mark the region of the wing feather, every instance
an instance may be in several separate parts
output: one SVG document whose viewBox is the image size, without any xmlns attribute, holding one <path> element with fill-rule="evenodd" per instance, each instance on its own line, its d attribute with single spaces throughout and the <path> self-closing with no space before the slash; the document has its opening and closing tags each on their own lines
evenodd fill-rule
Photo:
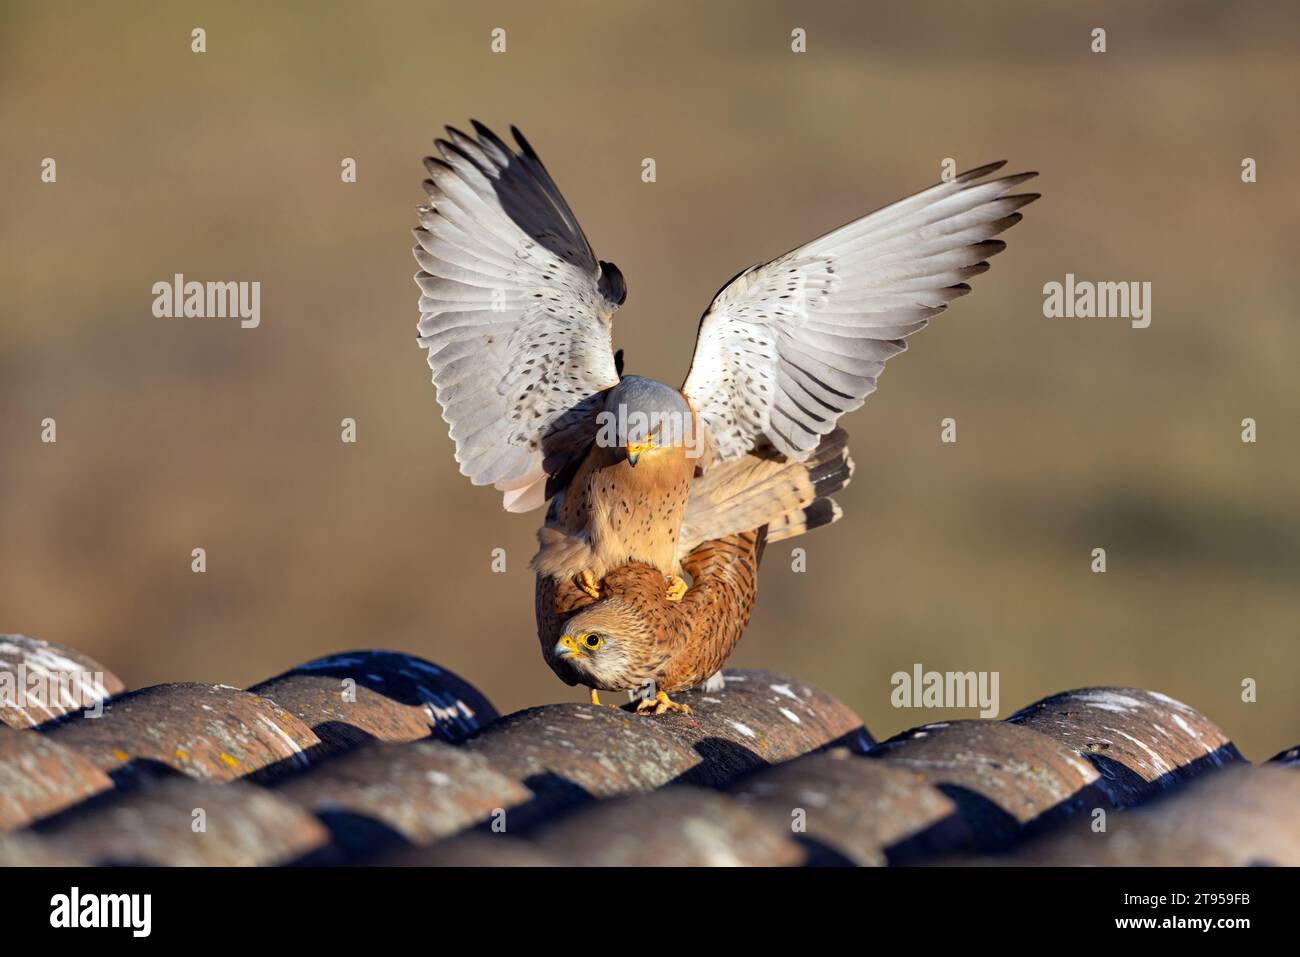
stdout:
<svg viewBox="0 0 1300 957">
<path fill-rule="evenodd" d="M 481 124 L 474 122 L 475 137 L 449 127 L 447 139 L 434 141 L 438 155 L 426 158 L 428 205 L 421 207 L 413 254 L 421 270 L 415 277 L 420 290 L 419 342 L 425 350 L 461 471 L 476 484 L 497 486 L 509 511 L 522 511 L 542 505 L 548 495 L 547 479 L 585 451 L 594 433 L 595 397 L 618 382 L 611 342 L 611 317 L 625 295 L 618 268 L 597 260 L 575 216 L 530 144 L 513 128 L 517 151 Z"/>
<path fill-rule="evenodd" d="M 1001 162 L 971 170 L 852 222 L 777 259 L 741 273 L 720 291 L 702 318 L 692 367 L 683 389 L 706 424 L 717 462 L 733 459 L 768 442 L 787 457 L 803 462 L 845 413 L 859 407 L 875 387 L 886 361 L 906 348 L 905 339 L 971 289 L 966 281 L 988 270 L 987 259 L 1006 248 L 995 237 L 1021 220 L 1020 210 L 1039 194 L 1010 192 L 1035 172 L 984 179 L 1005 165 Z"/>
</svg>

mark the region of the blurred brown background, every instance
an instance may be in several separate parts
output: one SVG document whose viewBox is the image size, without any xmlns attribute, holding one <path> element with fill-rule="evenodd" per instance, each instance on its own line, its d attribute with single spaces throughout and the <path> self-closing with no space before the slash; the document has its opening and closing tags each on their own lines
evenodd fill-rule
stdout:
<svg viewBox="0 0 1300 957">
<path fill-rule="evenodd" d="M 791 573 L 788 544 L 772 548 L 754 621 L 731 664 L 786 670 L 842 696 L 880 737 L 939 715 L 891 709 L 889 675 L 919 662 L 934 670 L 1000 670 L 1003 716 L 1046 693 L 1089 684 L 1130 684 L 1167 692 L 1210 714 L 1256 760 L 1300 740 L 1300 591 L 1296 359 L 1300 338 L 1292 288 L 1300 211 L 1297 10 L 1293 4 L 1150 4 L 660 3 L 73 5 L 4 3 L 0 45 L 4 303 L 0 358 L 0 628 L 62 641 L 99 657 L 134 687 L 173 679 L 249 684 L 316 655 L 361 646 L 406 649 L 461 672 L 504 709 L 581 696 L 555 681 L 535 645 L 528 560 L 539 515 L 512 516 L 458 475 L 416 334 L 411 229 L 430 140 L 444 123 L 520 124 L 541 153 L 601 256 L 621 265 L 631 292 L 615 326 L 630 370 L 681 382 L 701 309 L 728 276 L 938 179 L 944 156 L 967 168 L 999 157 L 1042 172 L 1037 202 L 990 273 L 891 364 L 876 395 L 846 421 L 859 468 L 839 525 L 807 537 L 809 574 Z M 1153 324 L 1043 318 L 1043 283 L 1078 278 L 1153 282 Z M 262 322 L 153 318 L 151 285 L 180 272 L 188 279 L 262 281 Z M 939 444 L 942 417 L 958 419 L 959 443 Z M 339 442 L 342 417 L 358 419 L 359 444 Z M 1088 52 L 1092 27 L 1107 28 L 1109 53 Z M 1090 549 L 1107 547 L 1109 572 L 1090 573 Z M 1258 419 L 1259 444 L 1240 442 L 1242 417 Z M 341 158 L 357 158 L 359 183 L 340 183 Z M 491 548 L 507 548 L 509 573 L 490 573 Z M 508 53 L 489 53 L 489 31 L 507 29 Z M 1240 182 L 1244 156 L 1259 160 L 1259 183 Z M 40 421 L 57 418 L 58 444 L 40 443 Z M 190 573 L 193 547 L 207 548 L 208 574 Z M 793 27 L 808 30 L 808 53 L 789 52 Z M 206 28 L 208 53 L 190 53 L 192 27 Z M 658 183 L 640 182 L 641 158 L 657 159 Z M 45 156 L 58 160 L 57 185 L 38 179 Z M 1259 681 L 1258 703 L 1239 700 L 1244 677 Z"/>
</svg>

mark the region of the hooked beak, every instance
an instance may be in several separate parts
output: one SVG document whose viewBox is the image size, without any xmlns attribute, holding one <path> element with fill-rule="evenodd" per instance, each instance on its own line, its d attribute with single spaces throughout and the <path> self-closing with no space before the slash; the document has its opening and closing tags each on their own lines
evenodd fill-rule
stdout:
<svg viewBox="0 0 1300 957">
<path fill-rule="evenodd" d="M 626 447 L 627 460 L 630 466 L 635 467 L 642 454 L 652 447 L 652 443 L 648 441 L 630 443 Z"/>
<path fill-rule="evenodd" d="M 565 659 L 575 657 L 587 657 L 586 653 L 580 648 L 575 640 L 572 636 L 566 634 L 562 636 L 555 646 L 554 651 L 556 658 Z"/>
</svg>

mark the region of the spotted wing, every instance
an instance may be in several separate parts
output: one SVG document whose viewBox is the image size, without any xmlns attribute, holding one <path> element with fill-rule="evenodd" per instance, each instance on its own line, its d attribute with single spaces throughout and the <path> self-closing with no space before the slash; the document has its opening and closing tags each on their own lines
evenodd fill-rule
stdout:
<svg viewBox="0 0 1300 957">
<path fill-rule="evenodd" d="M 476 138 L 449 128 L 447 139 L 436 140 L 437 156 L 426 158 L 428 204 L 421 207 L 414 254 L 421 268 L 415 278 L 421 290 L 419 332 L 462 473 L 479 485 L 491 484 L 503 492 L 507 510 L 524 511 L 541 505 L 551 491 L 546 483 L 586 450 L 594 433 L 593 413 L 601 392 L 619 382 L 611 342 L 611 316 L 626 296 L 622 275 L 614 265 L 598 261 L 569 206 L 529 143 L 513 128 L 516 150 L 476 121 Z"/>
<path fill-rule="evenodd" d="M 1006 247 L 994 237 L 1022 219 L 1017 210 L 1037 198 L 1037 194 L 1013 194 L 1013 189 L 1036 173 L 984 179 L 1004 164 L 997 163 L 970 171 L 850 223 L 771 262 L 747 270 L 722 289 L 703 316 L 691 370 L 683 388 L 706 424 L 717 461 L 729 460 L 767 443 L 791 459 L 805 460 L 845 413 L 858 407 L 873 390 L 886 360 L 906 348 L 904 340 L 971 288 L 964 281 L 987 270 L 987 259 Z"/>
</svg>

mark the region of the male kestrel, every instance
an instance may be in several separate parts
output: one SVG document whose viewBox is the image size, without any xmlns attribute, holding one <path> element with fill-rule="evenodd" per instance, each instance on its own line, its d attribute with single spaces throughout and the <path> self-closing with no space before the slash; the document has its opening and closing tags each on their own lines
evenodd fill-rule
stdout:
<svg viewBox="0 0 1300 957">
<path fill-rule="evenodd" d="M 1006 244 L 992 238 L 1020 220 L 1017 210 L 1038 196 L 1011 192 L 1034 173 L 986 179 L 1002 162 L 972 170 L 841 227 L 764 265 L 745 270 L 719 291 L 700 322 L 692 368 L 681 390 L 637 376 L 622 376 L 611 346 L 611 317 L 627 293 L 618 267 L 596 258 L 574 215 L 533 149 L 516 129 L 517 152 L 476 121 L 477 139 L 452 128 L 427 163 L 429 204 L 421 208 L 415 256 L 420 265 L 420 333 L 463 474 L 503 491 L 506 510 L 527 511 L 554 498 L 532 567 L 559 582 L 574 576 L 595 597 L 602 577 L 630 560 L 648 563 L 665 576 L 668 597 L 682 597 L 681 559 L 693 544 L 751 530 L 782 514 L 780 503 L 755 501 L 731 493 L 772 458 L 807 461 L 844 413 L 863 404 L 888 358 L 905 349 L 905 340 L 946 307 Z"/>
</svg>

